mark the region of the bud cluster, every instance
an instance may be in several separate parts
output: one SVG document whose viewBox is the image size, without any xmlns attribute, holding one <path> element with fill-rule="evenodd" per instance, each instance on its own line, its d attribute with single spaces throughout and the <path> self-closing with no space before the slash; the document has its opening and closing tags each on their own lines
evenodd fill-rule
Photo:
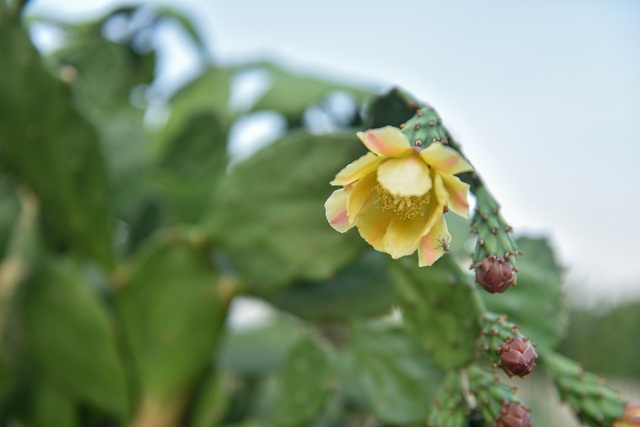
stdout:
<svg viewBox="0 0 640 427">
<path fill-rule="evenodd" d="M 537 358 L 537 354 L 533 346 L 527 338 L 523 339 L 517 337 L 513 339 L 508 338 L 501 345 L 499 349 L 500 361 L 505 373 L 510 377 L 517 376 L 523 378 L 532 372 Z"/>
<path fill-rule="evenodd" d="M 473 266 L 476 276 L 476 280 L 488 293 L 501 293 L 507 290 L 510 285 L 515 285 L 516 280 L 516 276 L 514 272 L 515 267 L 503 258 L 498 258 L 493 254 L 484 258 Z"/>
<path fill-rule="evenodd" d="M 481 342 L 483 350 L 487 352 L 494 363 L 494 367 L 501 366 L 506 374 L 510 377 L 517 376 L 523 378 L 528 375 L 533 371 L 537 357 L 534 346 L 529 339 L 521 334 L 518 326 L 507 321 L 507 315 L 500 316 L 486 312 L 483 318 L 483 327 L 481 335 Z"/>
<path fill-rule="evenodd" d="M 468 371 L 470 390 L 474 391 L 477 402 L 477 406 L 481 413 L 487 425 L 503 427 L 529 427 L 532 425 L 529 415 L 529 410 L 514 394 L 514 390 L 510 387 L 502 383 L 496 378 L 488 372 L 481 369 L 477 367 L 471 367 Z"/>
<path fill-rule="evenodd" d="M 477 200 L 477 204 L 473 215 L 471 232 L 478 236 L 471 268 L 475 270 L 477 282 L 486 290 L 491 293 L 500 293 L 506 291 L 510 285 L 516 285 L 516 276 L 515 257 L 521 254 L 511 234 L 513 230 L 506 222 L 502 216 L 497 202 L 484 186 L 478 182 L 473 190 Z"/>
<path fill-rule="evenodd" d="M 509 403 L 501 408 L 501 414 L 494 427 L 530 427 L 532 424 L 531 418 L 529 414 L 529 409 L 517 403 Z"/>
<path fill-rule="evenodd" d="M 529 409 L 519 400 L 514 395 L 514 390 L 501 382 L 488 372 L 473 364 L 466 370 L 459 372 L 451 372 L 444 381 L 436 397 L 427 423 L 427 427 L 437 427 L 460 426 L 464 425 L 514 427 L 531 427 L 531 421 L 528 413 Z"/>
</svg>

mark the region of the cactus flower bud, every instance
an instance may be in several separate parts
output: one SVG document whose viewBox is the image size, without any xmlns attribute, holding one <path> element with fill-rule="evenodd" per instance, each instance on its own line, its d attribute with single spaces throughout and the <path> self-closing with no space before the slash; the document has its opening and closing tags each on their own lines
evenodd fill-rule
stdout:
<svg viewBox="0 0 640 427">
<path fill-rule="evenodd" d="M 627 404 L 623 417 L 617 420 L 613 425 L 613 427 L 635 427 L 640 426 L 640 405 L 633 405 Z"/>
<path fill-rule="evenodd" d="M 512 264 L 502 258 L 497 258 L 494 254 L 487 257 L 483 258 L 481 262 L 477 263 L 474 267 L 476 275 L 476 280 L 484 289 L 490 293 L 501 293 L 507 290 L 510 285 L 515 283 L 515 276 Z"/>
<path fill-rule="evenodd" d="M 506 339 L 508 340 L 500 345 L 499 351 L 501 364 L 505 372 L 510 377 L 517 376 L 523 378 L 532 372 L 537 358 L 537 354 L 532 344 L 527 340 L 525 340 L 518 337 Z"/>
<path fill-rule="evenodd" d="M 500 409 L 501 414 L 494 427 L 528 427 L 532 426 L 532 422 L 529 413 L 524 407 L 517 403 L 509 403 Z"/>
</svg>

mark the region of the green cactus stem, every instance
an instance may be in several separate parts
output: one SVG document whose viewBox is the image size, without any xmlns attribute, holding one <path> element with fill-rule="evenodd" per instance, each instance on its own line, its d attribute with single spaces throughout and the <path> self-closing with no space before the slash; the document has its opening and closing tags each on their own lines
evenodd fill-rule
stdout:
<svg viewBox="0 0 640 427">
<path fill-rule="evenodd" d="M 507 315 L 498 315 L 493 313 L 485 312 L 482 318 L 481 346 L 482 350 L 486 352 L 493 363 L 494 369 L 503 364 L 501 354 L 504 350 L 504 348 L 513 342 L 520 340 L 524 343 L 529 343 L 529 338 L 525 337 L 519 330 L 519 325 L 507 321 Z M 504 370 L 509 376 L 513 376 L 513 371 L 508 368 Z M 526 375 L 515 374 L 522 377 Z"/>
<path fill-rule="evenodd" d="M 500 206 L 494 198 L 484 186 L 478 186 L 474 192 L 477 202 L 471 225 L 473 234 L 477 235 L 478 239 L 475 252 L 473 256 L 474 263 L 480 262 L 485 258 L 494 255 L 499 258 L 503 258 L 515 265 L 515 256 L 520 254 L 518 246 L 511 235 L 513 229 L 505 221 L 500 212 Z"/>
<path fill-rule="evenodd" d="M 469 405 L 464 396 L 459 372 L 450 372 L 442 384 L 434 400 L 433 406 L 427 422 L 427 427 L 460 427 L 464 426 L 467 418 L 471 413 L 472 410 Z"/>
<path fill-rule="evenodd" d="M 624 414 L 626 403 L 617 392 L 607 386 L 602 378 L 592 373 L 586 372 L 580 365 L 565 357 L 555 353 L 550 352 L 543 355 L 543 365 L 546 370 L 553 378 L 556 387 L 562 401 L 567 403 L 580 421 L 586 425 L 599 427 L 610 426 Z"/>
<path fill-rule="evenodd" d="M 485 421 L 489 425 L 494 425 L 503 413 L 502 409 L 510 404 L 516 404 L 521 406 L 528 411 L 528 409 L 515 395 L 515 390 L 508 386 L 502 383 L 490 373 L 477 366 L 473 366 L 468 369 L 468 373 L 469 388 L 474 392 L 478 407 Z"/>
<path fill-rule="evenodd" d="M 424 148 L 434 142 L 440 142 L 445 145 L 449 145 L 448 133 L 442 124 L 442 120 L 437 112 L 432 107 L 424 106 L 415 110 L 416 114 L 409 120 L 400 126 L 403 132 L 407 137 L 413 146 Z"/>
<path fill-rule="evenodd" d="M 443 383 L 435 399 L 434 404 L 427 423 L 428 427 L 454 427 L 465 426 L 472 414 L 479 412 L 486 425 L 495 425 L 501 416 L 509 405 L 518 405 L 528 412 L 529 410 L 514 394 L 514 389 L 502 383 L 494 376 L 476 365 L 472 365 L 469 369 L 450 373 Z"/>
</svg>

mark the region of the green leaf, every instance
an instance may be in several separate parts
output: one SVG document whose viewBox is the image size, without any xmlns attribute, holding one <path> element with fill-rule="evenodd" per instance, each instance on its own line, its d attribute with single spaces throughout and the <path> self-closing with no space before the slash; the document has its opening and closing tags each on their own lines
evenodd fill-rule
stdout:
<svg viewBox="0 0 640 427">
<path fill-rule="evenodd" d="M 171 411 L 180 411 L 194 384 L 205 371 L 211 360 L 226 315 L 227 301 L 220 295 L 220 277 L 212 266 L 207 251 L 199 249 L 177 236 L 155 240 L 139 254 L 134 261 L 130 278 L 117 293 L 116 302 L 122 321 L 122 326 L 144 399 L 151 405 Z"/>
<path fill-rule="evenodd" d="M 331 427 L 342 426 L 346 417 L 345 410 L 345 406 L 347 403 L 343 395 L 339 391 L 328 397 L 323 409 L 321 413 L 317 415 L 309 425 L 309 427 Z"/>
<path fill-rule="evenodd" d="M 112 329 L 104 309 L 84 284 L 76 268 L 61 260 L 56 263 L 50 261 L 27 283 L 22 310 L 23 322 L 30 351 L 47 379 L 77 401 L 84 402 L 121 420 L 125 419 L 129 413 L 129 398 L 123 369 L 117 353 Z"/>
<path fill-rule="evenodd" d="M 66 29 L 68 41 L 62 49 L 53 53 L 50 58 L 55 72 L 69 82 L 74 95 L 73 99 L 78 109 L 96 128 L 99 134 L 112 189 L 114 210 L 120 219 L 129 220 L 130 211 L 136 208 L 144 198 L 140 193 L 150 166 L 150 157 L 147 132 L 143 125 L 145 111 L 132 105 L 132 94 L 142 98 L 143 85 L 150 83 L 154 78 L 155 54 L 151 52 L 142 53 L 127 43 L 118 43 L 105 39 L 101 30 L 105 22 L 117 15 L 122 20 L 131 20 L 137 8 L 120 8 L 102 20 L 94 23 L 77 25 Z M 138 25 L 129 23 L 131 28 Z M 138 92 L 133 91 L 138 86 Z"/>
<path fill-rule="evenodd" d="M 568 330 L 559 347 L 561 353 L 583 364 L 585 369 L 600 374 L 619 378 L 636 379 L 640 378 L 640 366 L 637 362 L 640 358 L 640 346 L 629 345 L 630 338 L 640 336 L 640 300 L 626 302 L 604 313 L 600 313 L 592 308 L 571 309 L 570 313 Z M 624 351 L 607 351 L 603 349 L 624 349 Z"/>
<path fill-rule="evenodd" d="M 115 110 L 129 105 L 130 92 L 137 85 L 150 83 L 153 79 L 153 71 L 155 67 L 155 56 L 153 52 L 142 54 L 135 50 L 129 45 L 118 43 L 103 38 L 100 29 L 101 23 L 87 27 L 72 28 L 68 32 L 70 40 L 64 48 L 54 53 L 53 57 L 59 66 L 59 73 L 65 80 L 70 82 L 80 109 L 89 117 L 93 118 L 110 110 Z"/>
<path fill-rule="evenodd" d="M 217 241 L 239 271 L 248 280 L 250 289 L 255 292 L 264 292 L 284 287 L 292 280 L 324 280 L 349 261 L 365 246 L 355 230 L 345 234 L 338 233 L 330 227 L 326 219 L 323 205 L 334 189 L 328 184 L 339 170 L 356 159 L 364 150 L 352 133 L 341 133 L 325 135 L 312 135 L 300 132 L 291 134 L 258 152 L 244 162 L 237 164 L 223 180 L 214 203 L 216 208 L 212 220 L 212 227 Z"/>
<path fill-rule="evenodd" d="M 462 272 L 451 256 L 445 256 L 430 267 L 418 267 L 416 258 L 405 258 L 392 264 L 392 275 L 405 325 L 413 336 L 424 346 L 431 355 L 434 363 L 445 369 L 463 368 L 474 359 L 476 350 L 476 341 L 481 329 L 480 312 L 470 281 L 470 276 Z"/>
<path fill-rule="evenodd" d="M 19 207 L 15 191 L 0 165 L 0 259 L 4 255 L 10 237 L 14 222 L 18 216 Z"/>
<path fill-rule="evenodd" d="M 4 20 L 0 25 L 0 91 L 3 95 L 0 99 L 0 155 L 8 168 L 31 186 L 41 200 L 44 215 L 54 226 L 59 238 L 65 242 L 71 244 L 80 252 L 88 255 L 108 266 L 113 264 L 111 222 L 109 210 L 106 172 L 96 133 L 93 127 L 86 122 L 71 105 L 71 96 L 67 87 L 52 77 L 44 68 L 24 29 L 17 22 Z"/>
<path fill-rule="evenodd" d="M 158 135 L 157 148 L 157 154 L 162 156 L 171 140 L 184 131 L 186 123 L 196 115 L 203 113 L 215 114 L 221 122 L 225 131 L 229 128 L 232 118 L 229 108 L 229 101 L 231 90 L 231 80 L 235 70 L 223 68 L 209 67 L 202 72 L 198 77 L 184 86 L 173 95 L 169 103 L 171 114 L 166 125 Z"/>
<path fill-rule="evenodd" d="M 12 369 L 12 367 L 7 358 L 4 351 L 0 353 L 0 412 L 1 414 L 5 406 L 6 401 L 13 390 L 15 384 L 16 376 Z"/>
<path fill-rule="evenodd" d="M 230 379 L 222 373 L 214 373 L 208 377 L 195 402 L 193 412 L 191 426 L 196 427 L 208 427 L 221 425 L 227 410 L 230 404 L 230 398 L 228 388 Z"/>
<path fill-rule="evenodd" d="M 424 420 L 429 413 L 431 401 L 443 375 L 431 364 L 424 350 L 407 336 L 403 330 L 395 326 L 384 324 L 359 322 L 353 326 L 353 341 L 355 348 L 355 368 L 359 386 L 363 391 L 374 414 L 385 422 L 399 424 Z"/>
<path fill-rule="evenodd" d="M 0 343 L 5 344 L 5 350 L 14 359 L 18 358 L 16 354 L 16 348 L 21 348 L 22 339 L 18 337 L 21 333 L 15 333 L 16 325 L 16 308 L 18 304 L 20 288 L 37 268 L 41 255 L 39 228 L 39 208 L 37 198 L 29 191 L 23 188 L 18 192 L 21 206 L 19 218 L 15 222 L 7 247 L 5 256 L 0 259 Z"/>
<path fill-rule="evenodd" d="M 216 116 L 208 112 L 202 112 L 194 115 L 185 125 L 181 133 L 177 134 L 171 141 L 160 163 L 158 186 L 167 194 L 176 217 L 183 222 L 197 223 L 207 211 L 220 179 L 225 172 L 227 163 L 226 144 L 226 134 Z"/>
<path fill-rule="evenodd" d="M 31 385 L 28 396 L 28 400 L 21 405 L 26 406 L 24 415 L 20 417 L 26 426 L 33 427 L 47 427 L 51 426 L 68 427 L 74 427 L 80 425 L 78 417 L 78 409 L 73 401 L 66 395 L 43 380 Z"/>
<path fill-rule="evenodd" d="M 325 352 L 313 339 L 308 338 L 301 341 L 292 351 L 279 375 L 280 391 L 275 401 L 273 409 L 273 421 L 274 425 L 285 427 L 292 427 L 306 425 L 320 412 L 327 397 L 332 376 L 330 362 Z"/>
<path fill-rule="evenodd" d="M 227 332 L 222 341 L 218 355 L 218 366 L 223 370 L 232 372 L 240 376 L 251 377 L 262 376 L 276 371 L 281 367 L 291 350 L 300 339 L 301 333 L 300 326 L 282 315 L 262 325 L 244 329 L 236 330 L 232 329 Z"/>
<path fill-rule="evenodd" d="M 388 256 L 371 250 L 363 253 L 359 258 L 336 273 L 334 277 L 324 281 L 316 282 L 301 282 L 292 287 L 266 294 L 265 298 L 272 304 L 279 308 L 290 312 L 302 318 L 320 321 L 339 321 L 355 317 L 380 315 L 390 311 L 392 306 L 395 302 L 395 294 L 390 280 L 388 276 Z"/>
<path fill-rule="evenodd" d="M 518 258 L 517 286 L 502 294 L 482 294 L 485 305 L 490 312 L 508 314 L 510 322 L 520 325 L 520 332 L 531 339 L 536 344 L 546 351 L 554 348 L 562 337 L 566 327 L 566 315 L 561 287 L 563 276 L 563 270 L 554 257 L 553 251 L 546 239 L 540 239 L 521 237 L 515 241 L 525 255 Z"/>
<path fill-rule="evenodd" d="M 274 110 L 282 114 L 291 122 L 300 123 L 305 110 L 311 106 L 318 103 L 334 92 L 342 91 L 354 96 L 358 102 L 370 95 L 370 91 L 363 89 L 316 78 L 291 73 L 273 64 L 263 63 L 264 68 L 268 71 L 271 78 L 271 85 L 254 104 L 251 110 Z"/>
</svg>

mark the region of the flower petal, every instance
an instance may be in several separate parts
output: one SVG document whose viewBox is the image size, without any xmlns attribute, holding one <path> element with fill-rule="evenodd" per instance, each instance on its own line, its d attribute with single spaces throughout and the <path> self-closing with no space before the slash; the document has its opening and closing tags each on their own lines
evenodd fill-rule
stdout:
<svg viewBox="0 0 640 427">
<path fill-rule="evenodd" d="M 370 174 L 362 178 L 352 185 L 351 191 L 349 193 L 347 203 L 349 223 L 353 223 L 356 217 L 364 207 L 378 199 L 373 189 L 377 184 L 376 173 L 370 173 Z"/>
<path fill-rule="evenodd" d="M 425 216 L 419 215 L 411 219 L 403 219 L 396 215 L 394 215 L 388 227 L 383 239 L 383 243 L 385 248 L 385 252 L 389 253 L 394 259 L 414 253 L 418 247 L 426 221 L 429 220 Z"/>
<path fill-rule="evenodd" d="M 438 142 L 434 142 L 420 152 L 420 155 L 425 162 L 436 169 L 440 172 L 450 174 L 456 174 L 473 170 L 473 168 L 468 161 L 463 158 L 457 151 Z"/>
<path fill-rule="evenodd" d="M 336 230 L 343 233 L 353 227 L 353 223 L 350 226 L 347 208 L 347 191 L 343 189 L 339 189 L 334 191 L 325 203 L 325 209 L 326 217 L 330 225 Z"/>
<path fill-rule="evenodd" d="M 432 175 L 433 189 L 431 193 L 430 201 L 426 208 L 425 213 L 426 221 L 420 235 L 424 236 L 429 233 L 434 226 L 439 222 L 444 213 L 444 209 L 448 196 L 440 175 L 433 170 L 432 171 Z"/>
<path fill-rule="evenodd" d="M 410 143 L 407 137 L 402 133 L 400 129 L 390 126 L 356 133 L 362 143 L 371 151 L 379 156 L 388 157 L 400 157 L 409 153 L 412 151 Z"/>
<path fill-rule="evenodd" d="M 448 202 L 447 204 L 450 210 L 465 218 L 469 217 L 468 211 L 469 207 L 468 199 L 469 185 L 463 182 L 456 176 L 446 174 L 442 174 L 441 177 L 445 188 L 448 194 Z"/>
<path fill-rule="evenodd" d="M 442 208 L 447 202 L 449 197 L 443 182 L 442 178 L 443 174 L 439 174 L 434 170 L 432 170 L 432 177 L 434 192 L 438 201 L 442 204 Z"/>
<path fill-rule="evenodd" d="M 382 252 L 386 252 L 382 240 L 391 221 L 394 215 L 391 210 L 382 210 L 378 203 L 373 203 L 361 211 L 355 219 L 355 223 L 362 238 L 375 249 Z"/>
<path fill-rule="evenodd" d="M 448 231 L 445 219 L 443 215 L 441 218 L 431 230 L 428 234 L 423 237 L 418 248 L 419 267 L 430 266 L 444 254 L 448 251 L 448 246 L 451 240 L 451 236 Z"/>
<path fill-rule="evenodd" d="M 375 171 L 384 160 L 373 153 L 368 153 L 348 165 L 337 174 L 334 180 L 329 183 L 332 185 L 347 185 L 354 182 L 372 172 Z"/>
<path fill-rule="evenodd" d="M 418 156 L 411 156 L 403 159 L 389 159 L 380 166 L 377 173 L 378 182 L 390 193 L 395 196 L 407 197 L 408 196 L 420 196 L 425 194 L 431 189 L 432 185 L 429 168 Z"/>
</svg>

